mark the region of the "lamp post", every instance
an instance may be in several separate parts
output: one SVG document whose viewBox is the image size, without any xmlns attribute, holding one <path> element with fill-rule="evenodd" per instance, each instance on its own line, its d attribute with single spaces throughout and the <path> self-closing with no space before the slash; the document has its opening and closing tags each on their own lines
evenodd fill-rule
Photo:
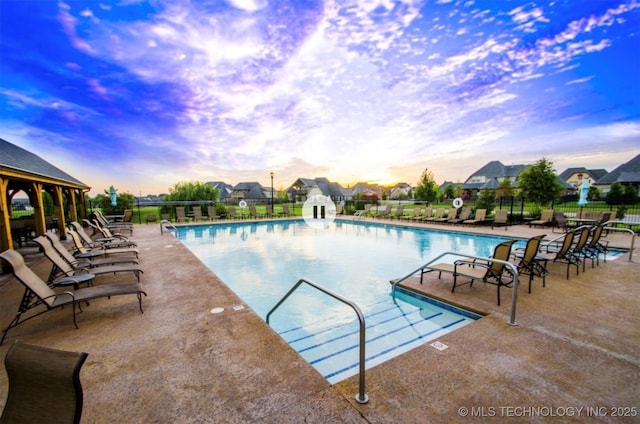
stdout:
<svg viewBox="0 0 640 424">
<path fill-rule="evenodd" d="M 271 184 L 271 201 L 272 215 L 275 211 L 274 210 L 274 199 L 273 184 L 274 172 L 270 172 Z"/>
</svg>

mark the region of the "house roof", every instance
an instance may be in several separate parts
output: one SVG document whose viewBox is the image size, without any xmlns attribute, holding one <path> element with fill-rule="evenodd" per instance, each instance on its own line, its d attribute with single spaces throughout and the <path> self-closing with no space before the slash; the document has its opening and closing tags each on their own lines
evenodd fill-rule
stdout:
<svg viewBox="0 0 640 424">
<path fill-rule="evenodd" d="M 629 161 L 619 166 L 609 173 L 596 181 L 596 184 L 611 184 L 615 182 L 636 182 L 634 181 L 621 181 L 620 178 L 623 177 L 623 173 L 634 173 L 640 172 L 640 154 Z M 625 179 L 633 177 L 628 174 L 624 174 Z"/>
<path fill-rule="evenodd" d="M 264 188 L 260 183 L 256 182 L 244 182 L 240 183 L 233 187 L 233 191 L 245 191 L 244 199 L 265 199 L 267 198 L 264 192 Z"/>
<path fill-rule="evenodd" d="M 0 138 L 0 170 L 4 170 L 27 174 L 38 177 L 45 177 L 59 182 L 63 182 L 77 187 L 89 189 L 90 187 L 35 154 L 30 152 L 7 141 Z"/>
<path fill-rule="evenodd" d="M 213 181 L 205 183 L 212 186 L 219 191 L 220 199 L 224 199 L 229 198 L 233 190 L 233 186 L 224 182 L 218 181 Z"/>
<path fill-rule="evenodd" d="M 494 184 L 489 180 L 495 179 L 496 187 L 499 178 L 516 178 L 523 170 L 527 168 L 527 165 L 517 164 L 519 165 L 504 165 L 499 161 L 491 161 L 470 176 L 469 177 L 462 186 L 465 189 L 479 189 L 488 188 Z M 470 182 L 471 179 L 478 176 L 485 177 L 486 181 L 482 182 Z"/>
<path fill-rule="evenodd" d="M 590 170 L 583 167 L 571 167 L 573 168 L 568 168 L 558 175 L 560 178 L 565 181 L 569 179 L 573 175 L 579 173 L 588 174 L 595 181 L 601 178 L 607 174 L 607 171 L 604 169 L 592 169 Z"/>
<path fill-rule="evenodd" d="M 323 177 L 313 179 L 307 178 L 298 178 L 292 186 L 298 185 L 298 182 L 300 182 L 302 186 L 311 187 L 317 186 L 324 196 L 332 196 L 336 197 L 343 196 L 347 196 L 352 193 L 348 190 L 344 189 L 339 183 L 334 182 L 330 182 L 327 178 Z"/>
</svg>

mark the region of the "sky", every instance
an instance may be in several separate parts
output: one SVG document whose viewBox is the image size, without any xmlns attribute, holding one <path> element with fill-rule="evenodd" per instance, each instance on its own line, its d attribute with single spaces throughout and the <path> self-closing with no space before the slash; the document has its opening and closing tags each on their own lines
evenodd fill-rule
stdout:
<svg viewBox="0 0 640 424">
<path fill-rule="evenodd" d="M 276 189 L 289 187 L 297 178 L 325 177 L 346 187 L 359 182 L 417 184 L 426 168 L 438 182 L 462 182 L 488 162 L 496 159 L 505 164 L 532 164 L 545 156 L 559 173 L 572 166 L 611 171 L 640 153 L 640 3 L 636 0 L 529 1 L 369 0 L 158 0 L 152 1 L 0 0 L 0 137 L 34 153 L 90 186 L 95 196 L 112 185 L 120 191 L 136 195 L 167 193 L 177 182 L 260 182 L 268 188 L 272 171 Z"/>
</svg>

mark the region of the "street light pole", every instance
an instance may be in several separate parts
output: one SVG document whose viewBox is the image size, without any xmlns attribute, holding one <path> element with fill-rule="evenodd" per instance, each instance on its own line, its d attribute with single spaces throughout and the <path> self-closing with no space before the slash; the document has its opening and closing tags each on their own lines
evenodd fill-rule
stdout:
<svg viewBox="0 0 640 424">
<path fill-rule="evenodd" d="M 275 212 L 274 207 L 274 197 L 273 186 L 274 172 L 270 172 L 271 184 L 271 200 L 272 216 Z"/>
</svg>

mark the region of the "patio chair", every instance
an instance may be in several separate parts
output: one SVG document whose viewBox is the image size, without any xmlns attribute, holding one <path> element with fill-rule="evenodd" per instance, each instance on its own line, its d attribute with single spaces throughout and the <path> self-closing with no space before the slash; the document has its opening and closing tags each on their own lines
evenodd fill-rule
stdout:
<svg viewBox="0 0 640 424">
<path fill-rule="evenodd" d="M 249 204 L 248 205 L 249 213 L 249 217 L 254 219 L 263 218 L 265 217 L 265 214 L 259 214 L 257 211 L 255 204 L 251 203 Z"/>
<path fill-rule="evenodd" d="M 443 218 L 445 212 L 444 208 L 437 208 L 434 214 L 435 215 L 431 215 L 425 214 L 425 219 L 424 217 L 423 221 L 428 222 L 432 222 L 436 220 L 439 220 Z"/>
<path fill-rule="evenodd" d="M 451 215 L 451 209 L 446 209 L 442 208 L 442 214 L 438 217 L 434 217 L 433 221 L 431 222 L 440 223 L 445 223 L 450 219 L 455 218 L 455 214 L 457 213 L 457 209 L 454 209 L 453 215 Z M 437 211 L 436 214 L 438 213 Z"/>
<path fill-rule="evenodd" d="M 390 217 L 392 219 L 397 219 L 399 220 L 403 218 L 404 214 L 404 205 L 400 204 L 396 209 L 396 211 L 394 214 L 390 214 L 389 218 Z"/>
<path fill-rule="evenodd" d="M 500 287 L 512 287 L 513 276 L 504 263 L 494 261 L 497 260 L 508 262 L 510 257 L 512 246 L 517 240 L 508 240 L 497 245 L 494 250 L 492 257 L 484 259 L 464 259 L 456 260 L 453 264 L 443 263 L 428 266 L 422 270 L 422 273 L 436 271 L 439 273 L 438 278 L 441 278 L 443 272 L 453 274 L 454 280 L 452 290 L 452 294 L 456 287 L 463 284 L 469 284 L 471 288 L 474 281 L 477 280 L 497 286 L 497 304 L 500 305 Z M 458 277 L 461 276 L 471 279 L 466 283 L 458 284 Z"/>
<path fill-rule="evenodd" d="M 383 208 L 384 209 L 379 210 L 375 216 L 377 218 L 389 218 L 391 211 L 391 206 L 388 205 Z"/>
<path fill-rule="evenodd" d="M 137 259 L 139 254 L 138 248 L 132 247 L 108 248 L 104 246 L 99 246 L 92 248 L 87 248 L 82 242 L 81 237 L 74 228 L 68 228 L 66 231 L 67 235 L 72 239 L 75 249 L 74 255 L 76 258 L 93 260 L 101 257 L 106 258 L 112 255 L 131 255 Z"/>
<path fill-rule="evenodd" d="M 290 205 L 285 203 L 285 204 L 282 205 L 282 212 L 283 216 L 288 217 L 294 216 L 293 215 L 290 210 L 289 206 Z"/>
<path fill-rule="evenodd" d="M 420 216 L 416 221 L 423 221 L 421 222 L 429 221 L 432 219 L 433 215 L 433 208 L 431 207 L 425 207 Z"/>
<path fill-rule="evenodd" d="M 101 226 L 95 219 L 93 223 L 83 220 L 88 222 L 88 225 L 92 226 L 97 233 L 103 236 L 97 240 L 109 242 L 107 243 L 112 244 L 116 241 L 119 245 L 121 247 L 125 245 L 134 246 L 134 247 L 138 245 L 126 236 L 120 233 L 112 232 L 109 228 Z"/>
<path fill-rule="evenodd" d="M 194 221 L 206 221 L 207 219 L 208 218 L 203 215 L 202 214 L 202 207 L 200 206 L 194 206 L 193 209 L 193 217 Z"/>
<path fill-rule="evenodd" d="M 575 238 L 575 230 L 566 232 L 561 244 L 559 246 L 549 243 L 541 245 L 541 252 L 549 254 L 554 254 L 553 258 L 546 255 L 547 261 L 550 260 L 554 262 L 562 262 L 567 264 L 566 277 L 568 281 L 569 277 L 571 264 L 576 266 L 576 273 L 579 274 L 579 268 L 580 260 L 572 252 L 573 243 Z"/>
<path fill-rule="evenodd" d="M 414 207 L 411 213 L 408 214 L 403 216 L 402 219 L 409 221 L 412 221 L 417 219 L 420 217 L 422 210 L 421 208 Z"/>
<path fill-rule="evenodd" d="M 575 228 L 575 225 L 568 220 L 566 216 L 563 212 L 555 212 L 554 217 L 555 224 L 553 228 L 552 227 L 552 232 L 556 232 L 555 231 L 556 228 L 561 230 L 565 233 L 569 231 L 573 228 Z"/>
<path fill-rule="evenodd" d="M 59 278 L 62 277 L 78 277 L 86 274 L 97 275 L 131 272 L 135 275 L 138 281 L 143 271 L 138 264 L 125 264 L 98 266 L 93 267 L 78 263 L 70 263 L 56 250 L 53 247 L 47 238 L 42 235 L 32 240 L 40 246 L 44 254 L 52 262 L 52 268 L 48 280 L 49 283 L 55 286 L 73 284 L 76 288 L 78 284 L 73 283 L 73 279 Z M 83 281 L 79 283 L 90 283 L 90 281 Z"/>
<path fill-rule="evenodd" d="M 178 222 L 182 222 L 186 221 L 186 222 L 190 221 L 190 217 L 187 216 L 185 211 L 185 207 L 176 206 L 176 221 Z"/>
<path fill-rule="evenodd" d="M 107 238 L 101 238 L 94 240 L 86 232 L 81 224 L 75 221 L 70 221 L 69 226 L 73 228 L 80 237 L 83 244 L 89 248 L 104 247 L 104 248 L 127 247 L 136 246 L 134 242 L 117 241 L 115 237 Z M 88 220 L 84 219 L 83 222 L 92 228 L 96 232 L 101 235 L 103 234 L 97 227 Z"/>
<path fill-rule="evenodd" d="M 464 206 L 457 217 L 451 218 L 447 221 L 447 223 L 456 224 L 462 223 L 470 217 L 471 213 L 471 208 L 466 206 Z"/>
<path fill-rule="evenodd" d="M 238 213 L 236 207 L 232 206 L 228 206 L 228 208 L 227 217 L 231 219 L 243 219 L 243 216 L 239 214 Z"/>
<path fill-rule="evenodd" d="M 532 225 L 543 226 L 553 225 L 554 211 L 553 209 L 546 209 L 548 210 L 543 210 L 541 213 L 540 219 L 531 221 L 529 223 L 529 227 L 534 226 Z"/>
<path fill-rule="evenodd" d="M 506 231 L 508 228 L 509 224 L 509 220 L 508 211 L 506 210 L 500 209 L 495 211 L 494 215 L 494 219 L 491 224 L 491 229 L 495 229 L 493 228 L 499 226 L 504 226 Z"/>
<path fill-rule="evenodd" d="M 106 284 L 57 293 L 52 289 L 24 263 L 24 257 L 11 248 L 0 253 L 0 257 L 10 265 L 13 274 L 19 282 L 25 286 L 25 292 L 16 314 L 13 319 L 3 332 L 0 344 L 2 344 L 8 331 L 16 326 L 48 311 L 70 305 L 74 326 L 79 329 L 76 320 L 77 305 L 98 298 L 135 294 L 138 299 L 140 312 L 142 312 L 142 295 L 146 295 L 138 282 L 133 282 Z M 40 306 L 44 306 L 44 310 L 39 311 L 22 319 L 22 315 Z"/>
<path fill-rule="evenodd" d="M 133 231 L 133 225 L 130 221 L 132 216 L 132 210 L 129 218 L 129 222 L 125 222 L 124 220 L 126 213 L 122 216 L 121 221 L 110 221 L 103 215 L 101 211 L 97 210 L 92 213 L 94 220 L 97 220 L 100 226 L 108 228 L 111 230 L 118 232 L 126 231 L 130 236 Z"/>
<path fill-rule="evenodd" d="M 209 205 L 211 206 L 207 206 L 207 213 L 209 220 L 215 220 L 220 218 L 220 217 L 217 213 L 216 208 L 217 207 Z"/>
<path fill-rule="evenodd" d="M 24 343 L 20 340 L 16 340 L 8 351 L 5 357 L 5 367 L 8 379 L 8 388 L 7 399 L 0 419 L 0 423 L 80 423 L 83 406 L 83 392 L 80 380 L 80 370 L 89 354 L 82 352 L 78 353 L 48 348 Z"/>
<path fill-rule="evenodd" d="M 86 255 L 83 257 L 79 257 L 72 255 L 62 243 L 56 234 L 52 232 L 47 232 L 42 235 L 46 237 L 53 247 L 65 260 L 71 264 L 75 264 L 81 267 L 91 268 L 98 266 L 121 264 L 137 264 L 139 263 L 137 259 L 132 257 L 106 257 L 102 254 L 102 259 L 94 255 Z"/>
<path fill-rule="evenodd" d="M 586 257 L 588 254 L 586 251 L 588 242 L 591 232 L 591 228 L 587 226 L 579 227 L 578 238 L 576 242 L 571 249 L 571 254 L 575 256 L 579 262 L 581 262 L 583 266 L 583 272 L 585 271 L 585 267 Z"/>
<path fill-rule="evenodd" d="M 528 292 L 531 293 L 531 289 L 533 278 L 536 276 L 542 278 L 543 285 L 541 286 L 546 287 L 546 277 L 548 274 L 547 267 L 548 257 L 539 254 L 540 245 L 542 240 L 547 236 L 543 234 L 529 238 L 523 251 L 519 249 L 515 250 L 513 256 L 518 260 L 517 269 L 519 274 L 529 275 L 529 283 Z"/>
<path fill-rule="evenodd" d="M 474 218 L 465 220 L 461 223 L 464 225 L 471 224 L 469 225 L 474 225 L 483 223 L 486 219 L 486 209 L 477 209 L 475 212 Z"/>
<path fill-rule="evenodd" d="M 602 252 L 603 258 L 606 264 L 606 254 L 608 251 L 608 241 L 602 241 L 602 234 L 604 230 L 604 226 L 600 224 L 594 227 L 591 232 L 591 237 L 585 246 L 583 256 L 591 260 L 592 264 L 592 269 L 594 261 L 599 266 L 599 257 Z"/>
</svg>

